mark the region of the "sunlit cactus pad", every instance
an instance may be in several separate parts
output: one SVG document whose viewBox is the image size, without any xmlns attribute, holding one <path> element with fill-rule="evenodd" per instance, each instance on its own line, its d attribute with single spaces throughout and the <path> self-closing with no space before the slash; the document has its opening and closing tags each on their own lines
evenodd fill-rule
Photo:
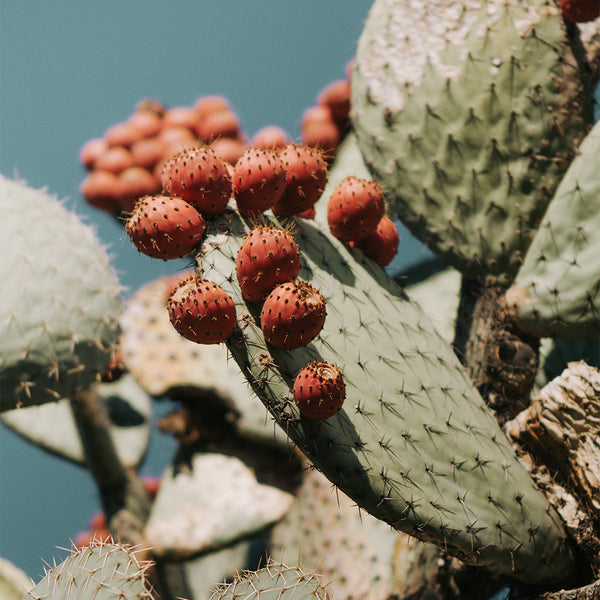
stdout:
<svg viewBox="0 0 600 600">
<path fill-rule="evenodd" d="M 113 600 L 117 597 L 121 600 L 155 600 L 145 574 L 152 563 L 141 563 L 128 547 L 110 544 L 98 543 L 75 552 L 58 565 L 47 571 L 45 577 L 22 600 L 75 600 Z"/>
<path fill-rule="evenodd" d="M 249 571 L 235 578 L 233 582 L 216 589 L 209 600 L 234 600 L 241 598 L 248 600 L 330 600 L 331 596 L 327 590 L 325 584 L 317 574 L 305 571 L 298 567 L 293 567 L 270 560 L 266 567 L 254 572 Z"/>
<path fill-rule="evenodd" d="M 0 275 L 2 279 L 2 292 L 0 299 L 0 410 L 38 404 L 69 396 L 90 386 L 106 368 L 119 333 L 118 320 L 121 309 L 118 283 L 103 248 L 98 243 L 92 230 L 45 192 L 31 189 L 22 183 L 0 177 L 0 201 L 3 217 L 3 227 Z"/>
<path fill-rule="evenodd" d="M 285 352 L 266 345 L 257 321 L 260 305 L 245 304 L 234 275 L 235 256 L 248 226 L 231 210 L 215 223 L 198 259 L 203 275 L 223 286 L 236 301 L 239 327 L 227 345 L 264 404 L 317 468 L 366 511 L 401 530 L 441 546 L 461 559 L 530 581 L 560 578 L 570 568 L 571 558 L 558 517 L 515 458 L 513 450 L 449 346 L 433 328 L 426 316 L 380 268 L 336 240 L 318 225 L 298 219 L 294 232 L 302 253 L 301 278 L 320 290 L 327 302 L 327 317 L 321 335 L 305 348 Z M 296 375 L 307 363 L 317 360 L 331 363 L 342 369 L 348 395 L 340 412 L 325 421 L 310 421 L 301 417 L 289 391 Z"/>
<path fill-rule="evenodd" d="M 541 337 L 572 338 L 600 338 L 600 124 L 597 123 L 582 144 L 578 155 L 565 175 L 535 237 L 514 283 L 507 293 L 507 301 L 516 313 L 516 319 L 521 327 Z"/>
<path fill-rule="evenodd" d="M 586 86 L 594 75 L 578 60 L 584 52 L 576 42 L 571 43 L 558 7 L 544 0 L 523 3 L 516 0 L 471 0 L 459 3 L 448 0 L 428 0 L 416 3 L 400 0 L 376 0 L 360 40 L 352 82 L 352 119 L 365 161 L 378 181 L 386 190 L 396 212 L 413 233 L 450 264 L 472 276 L 484 277 L 491 275 L 508 285 L 520 266 L 534 230 L 592 117 L 592 98 Z"/>
</svg>

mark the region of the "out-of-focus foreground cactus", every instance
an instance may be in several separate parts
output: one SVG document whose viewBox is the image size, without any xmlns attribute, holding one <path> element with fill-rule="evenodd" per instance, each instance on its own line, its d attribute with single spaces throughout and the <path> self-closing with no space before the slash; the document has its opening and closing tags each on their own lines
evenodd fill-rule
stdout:
<svg viewBox="0 0 600 600">
<path fill-rule="evenodd" d="M 134 394 L 174 398 L 182 407 L 158 424 L 177 438 L 181 448 L 153 503 L 134 472 L 142 453 L 125 453 L 109 425 L 116 418 L 95 378 L 107 378 L 108 350 L 116 341 L 114 283 L 103 283 L 81 311 L 65 303 L 64 316 L 83 314 L 84 333 L 59 334 L 58 326 L 36 325 L 55 352 L 55 339 L 72 339 L 72 347 L 55 356 L 16 336 L 17 324 L 2 344 L 2 382 L 8 380 L 5 409 L 48 401 L 48 380 L 76 373 L 75 383 L 55 388 L 54 397 L 68 397 L 86 462 L 98 482 L 109 532 L 121 542 L 141 546 L 157 567 L 149 574 L 162 597 L 216 598 L 258 594 L 327 596 L 314 575 L 322 570 L 334 598 L 480 598 L 510 584 L 515 597 L 551 597 L 561 587 L 581 588 L 579 597 L 593 597 L 600 579 L 600 459 L 598 346 L 600 335 L 600 125 L 593 125 L 593 92 L 600 74 L 600 31 L 598 18 L 580 26 L 567 20 L 553 2 L 376 0 L 365 25 L 352 71 L 351 125 L 327 106 L 338 132 L 320 145 L 329 152 L 328 182 L 312 214 L 288 215 L 284 191 L 265 213 L 250 220 L 240 214 L 233 199 L 219 215 L 208 214 L 205 238 L 193 253 L 197 276 L 219 285 L 219 303 L 229 297 L 235 306 L 235 327 L 224 348 L 185 341 L 170 325 L 185 333 L 185 293 L 192 291 L 196 281 L 189 271 L 152 283 L 131 298 L 121 318 L 120 359 L 138 388 L 118 388 L 140 445 L 146 438 L 148 420 Z M 322 330 L 292 332 L 280 344 L 264 326 L 260 302 L 249 301 L 238 280 L 240 245 L 258 220 L 265 230 L 291 229 L 299 250 L 301 284 L 287 305 L 301 307 L 306 288 L 319 291 L 327 307 Z M 338 184 L 349 176 L 375 181 L 384 192 L 387 211 L 445 262 L 447 271 L 413 285 L 402 277 L 393 279 L 374 261 L 364 237 L 347 244 L 331 234 L 327 204 Z M 296 401 L 296 377 L 306 366 L 326 363 L 339 368 L 346 396 L 340 411 L 326 419 L 309 418 Z M 145 235 L 142 251 L 165 244 L 175 254 L 186 220 L 169 222 L 168 195 L 155 204 L 166 212 L 157 223 L 140 202 L 129 235 Z M 132 195 L 88 191 L 84 192 L 109 212 L 130 211 Z M 197 158 L 202 148 L 177 155 L 163 173 L 162 192 Z M 298 568 L 272 562 L 221 590 L 213 586 L 269 556 Z M 209 141 L 204 118 L 193 126 L 196 138 L 178 140 L 183 147 Z M 0 317 L 13 324 L 21 288 L 15 284 L 12 303 Z M 80 358 L 80 339 L 104 358 Z M 83 296 L 90 287 L 70 270 L 71 284 Z M 215 143 L 210 159 L 231 162 L 236 197 L 236 159 L 218 158 Z M 563 376 L 544 387 L 558 357 Z M 237 126 L 219 138 L 244 140 Z M 287 172 L 287 191 L 303 176 Z M 163 122 L 177 118 L 151 104 Z M 200 118 L 188 110 L 176 113 L 179 120 Z M 45 578 L 57 582 L 69 564 Z M 92 558 L 106 547 L 101 543 L 88 550 Z M 203 164 L 184 182 L 191 188 Z M 29 356 L 44 356 L 32 369 Z M 32 259 L 23 252 L 17 258 L 28 265 Z M 15 182 L 4 182 L 8 199 Z M 100 261 L 79 257 L 81 265 Z"/>
</svg>

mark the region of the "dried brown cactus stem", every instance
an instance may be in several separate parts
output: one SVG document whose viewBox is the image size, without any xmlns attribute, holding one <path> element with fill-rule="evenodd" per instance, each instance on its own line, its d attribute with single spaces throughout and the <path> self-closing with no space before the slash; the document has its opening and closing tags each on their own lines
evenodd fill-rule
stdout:
<svg viewBox="0 0 600 600">
<path fill-rule="evenodd" d="M 71 405 L 80 436 L 86 458 L 87 465 L 98 487 L 104 511 L 107 516 L 111 530 L 118 537 L 120 542 L 136 545 L 142 542 L 141 533 L 143 524 L 149 513 L 150 505 L 150 498 L 135 473 L 128 472 L 121 462 L 108 429 L 109 419 L 106 407 L 92 388 L 79 394 L 71 400 Z"/>
<path fill-rule="evenodd" d="M 454 344 L 455 352 L 469 373 L 489 407 L 493 410 L 501 424 L 512 418 L 529 404 L 529 398 L 539 362 L 538 358 L 539 340 L 516 330 L 507 315 L 504 299 L 505 288 L 493 282 L 485 283 L 463 276 L 456 325 Z"/>
</svg>

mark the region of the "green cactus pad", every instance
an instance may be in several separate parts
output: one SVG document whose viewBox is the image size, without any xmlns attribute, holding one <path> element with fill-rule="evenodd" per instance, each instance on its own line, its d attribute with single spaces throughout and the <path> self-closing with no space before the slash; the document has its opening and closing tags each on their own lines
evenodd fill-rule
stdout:
<svg viewBox="0 0 600 600">
<path fill-rule="evenodd" d="M 171 467 L 161 481 L 161 487 L 153 505 L 145 530 L 145 538 L 153 548 L 155 555 L 181 559 L 211 549 L 217 549 L 262 530 L 271 525 L 283 516 L 293 502 L 293 496 L 272 486 L 259 483 L 251 470 L 239 458 L 212 453 L 194 455 L 189 473 L 184 471 L 176 473 Z"/>
<path fill-rule="evenodd" d="M 281 563 L 270 561 L 265 568 L 252 572 L 246 572 L 231 583 L 220 587 L 212 595 L 210 600 L 235 600 L 241 598 L 245 600 L 330 600 L 331 597 L 325 588 L 317 574 L 304 571 L 298 567 L 291 567 Z"/>
<path fill-rule="evenodd" d="M 528 2 L 493 0 L 458 3 L 447 0 L 428 0 L 416 3 L 399 0 L 376 0 L 359 43 L 352 81 L 352 107 L 353 123 L 365 162 L 385 191 L 394 211 L 410 230 L 442 258 L 469 276 L 484 278 L 491 276 L 508 286 L 519 268 L 537 225 L 592 116 L 591 95 L 586 87 L 593 75 L 575 59 L 558 6 L 543 0 Z M 572 45 L 582 57 L 576 40 Z"/>
<path fill-rule="evenodd" d="M 135 468 L 143 458 L 148 446 L 152 416 L 151 399 L 130 374 L 126 374 L 114 382 L 98 384 L 97 392 L 107 406 L 110 422 L 110 432 L 123 465 L 130 468 Z M 49 452 L 83 466 L 87 462 L 68 398 L 56 402 L 6 411 L 0 415 L 0 420 L 8 427 L 21 436 Z"/>
<path fill-rule="evenodd" d="M 600 122 L 594 127 L 581 145 L 578 155 L 571 165 L 560 184 L 512 286 L 507 292 L 507 302 L 514 311 L 517 324 L 525 330 L 540 337 L 570 338 L 600 338 L 600 177 L 598 171 L 600 164 Z"/>
<path fill-rule="evenodd" d="M 54 600 L 112 600 L 154 600 L 145 573 L 152 563 L 141 564 L 131 550 L 124 546 L 100 543 L 99 544 L 85 547 L 74 553 L 58 565 L 47 571 L 45 576 L 22 600 L 44 600 L 50 598 Z"/>
<path fill-rule="evenodd" d="M 104 250 L 98 243 L 92 231 L 51 196 L 0 176 L 0 201 L 2 205 L 3 225 L 1 264 L 2 293 L 0 300 L 0 410 L 40 404 L 71 396 L 94 383 L 107 366 L 119 332 L 118 321 L 121 309 L 119 286 Z"/>
<path fill-rule="evenodd" d="M 23 571 L 6 559 L 0 558 L 0 597 L 4 600 L 22 600 L 23 596 L 26 592 L 34 587 L 34 584 L 31 580 Z"/>
<path fill-rule="evenodd" d="M 313 469 L 305 472 L 302 484 L 297 492 L 295 505 L 273 529 L 270 540 L 269 551 L 271 555 L 286 563 L 294 563 L 307 570 L 316 570 L 330 582 L 328 588 L 334 598 L 360 600 L 386 600 L 393 591 L 393 558 L 396 542 L 401 534 L 382 521 L 360 510 L 348 497 L 333 486 L 321 473 Z"/>
<path fill-rule="evenodd" d="M 562 578 L 573 565 L 560 520 L 517 461 L 511 447 L 451 349 L 431 325 L 426 316 L 379 267 L 320 229 L 320 224 L 297 220 L 294 233 L 302 252 L 301 278 L 320 290 L 327 301 L 327 318 L 321 335 L 307 347 L 285 352 L 266 345 L 257 318 L 261 306 L 245 303 L 235 279 L 235 256 L 248 227 L 232 210 L 215 222 L 198 258 L 201 274 L 223 286 L 236 301 L 239 326 L 227 345 L 260 398 L 288 434 L 324 474 L 362 508 L 400 530 L 435 543 L 469 563 L 477 564 L 530 582 Z M 325 421 L 310 421 L 301 417 L 292 399 L 291 387 L 296 374 L 312 360 L 331 362 L 342 369 L 348 395 L 340 413 Z"/>
<path fill-rule="evenodd" d="M 210 392 L 236 415 L 236 428 L 252 438 L 285 446 L 289 445 L 289 440 L 258 401 L 236 363 L 229 357 L 226 347 L 222 345 L 200 345 L 183 338 L 174 328 L 169 318 L 166 306 L 166 299 L 174 281 L 184 276 L 183 272 L 172 276 L 159 278 L 142 287 L 127 301 L 121 320 L 122 333 L 120 341 L 120 349 L 124 363 L 148 394 L 157 397 L 168 396 L 179 389 L 185 389 L 187 397 L 197 391 L 200 399 L 203 392 Z"/>
</svg>

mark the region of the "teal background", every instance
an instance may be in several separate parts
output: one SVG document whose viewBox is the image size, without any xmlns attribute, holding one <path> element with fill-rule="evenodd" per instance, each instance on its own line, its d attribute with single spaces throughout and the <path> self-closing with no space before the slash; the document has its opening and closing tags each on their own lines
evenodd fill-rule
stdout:
<svg viewBox="0 0 600 600">
<path fill-rule="evenodd" d="M 228 97 L 249 136 L 265 125 L 278 124 L 297 139 L 299 118 L 325 85 L 344 76 L 344 68 L 353 55 L 370 3 L 364 0 L 305 0 L 301 3 L 284 0 L 164 2 L 134 0 L 97 2 L 4 0 L 0 7 L 1 102 L 0 107 L 0 173 L 20 177 L 36 188 L 45 186 L 96 227 L 100 239 L 108 245 L 126 295 L 153 278 L 174 272 L 180 265 L 154 261 L 138 253 L 123 234 L 122 228 L 107 216 L 86 205 L 77 190 L 85 174 L 78 161 L 79 150 L 86 140 L 101 136 L 108 127 L 127 118 L 139 100 L 150 96 L 170 106 L 191 105 L 200 95 L 219 94 Z M 100 507 L 94 484 L 85 470 L 46 454 L 0 426 L 0 554 L 37 579 L 43 572 L 43 563 L 60 557 L 78 532 L 86 528 L 88 517 Z M 171 440 L 154 432 L 150 452 L 141 472 L 159 475 L 175 450 Z M 394 268 L 420 260 L 428 254 L 404 233 L 400 254 Z M 163 412 L 169 408 L 163 403 L 158 408 Z"/>
</svg>

